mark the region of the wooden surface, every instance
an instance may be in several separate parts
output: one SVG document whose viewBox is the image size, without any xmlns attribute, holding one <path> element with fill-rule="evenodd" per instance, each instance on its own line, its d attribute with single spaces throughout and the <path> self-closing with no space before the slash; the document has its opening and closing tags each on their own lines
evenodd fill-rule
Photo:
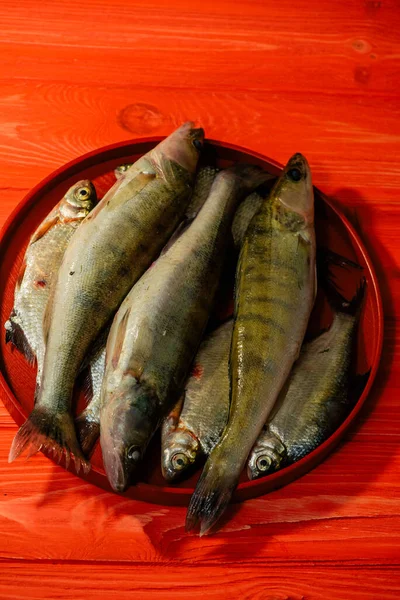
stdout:
<svg viewBox="0 0 400 600">
<path fill-rule="evenodd" d="M 399 4 L 389 0 L 342 0 L 218 1 L 159 0 L 138 2 L 2 0 L 0 7 L 0 223 L 37 181 L 65 162 L 96 147 L 137 136 L 165 134 L 186 118 L 198 119 L 210 137 L 247 146 L 283 162 L 295 151 L 304 152 L 310 160 L 316 185 L 337 200 L 357 226 L 375 262 L 384 299 L 386 329 L 381 371 L 362 417 L 341 447 L 313 472 L 278 492 L 231 508 L 228 521 L 219 534 L 201 539 L 183 532 L 185 510 L 125 500 L 92 487 L 41 456 L 7 465 L 7 453 L 16 428 L 5 409 L 0 407 L 0 599 L 37 598 L 108 598 L 223 598 L 286 600 L 400 598 L 399 429 L 400 422 L 398 317 L 400 308 L 400 203 Z"/>
</svg>

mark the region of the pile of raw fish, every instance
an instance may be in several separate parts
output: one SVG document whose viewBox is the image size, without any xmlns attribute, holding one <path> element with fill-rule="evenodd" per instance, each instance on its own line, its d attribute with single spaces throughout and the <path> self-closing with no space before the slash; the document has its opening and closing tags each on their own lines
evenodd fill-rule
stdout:
<svg viewBox="0 0 400 600">
<path fill-rule="evenodd" d="M 208 532 L 225 510 L 245 466 L 250 480 L 271 473 L 304 457 L 326 439 L 349 413 L 349 382 L 354 339 L 366 282 L 361 278 L 353 299 L 344 299 L 328 275 L 331 261 L 345 268 L 358 266 L 329 252 L 317 252 L 314 228 L 314 197 L 309 165 L 302 154 L 294 154 L 278 179 L 255 165 L 237 164 L 223 170 L 198 164 L 204 142 L 204 131 L 188 121 L 135 163 L 116 168 L 116 182 L 98 203 L 94 185 L 86 179 L 72 186 L 34 233 L 27 248 L 15 290 L 13 311 L 5 325 L 6 339 L 38 365 L 34 409 L 13 440 L 9 460 L 44 449 L 69 463 L 72 455 L 77 471 L 90 469 L 90 456 L 99 437 L 106 474 L 113 489 L 122 493 L 134 480 L 134 475 L 156 430 L 161 427 L 161 464 L 164 477 L 169 483 L 187 475 L 202 456 L 208 458 L 189 505 L 186 529 L 200 525 L 200 533 Z M 229 254 L 238 253 L 233 317 L 204 336 Z M 303 342 L 316 295 L 318 261 L 318 285 L 325 286 L 334 313 L 330 328 L 311 341 Z M 79 373 L 89 372 L 91 394 L 86 408 L 75 420 L 73 410 L 73 389 Z"/>
</svg>

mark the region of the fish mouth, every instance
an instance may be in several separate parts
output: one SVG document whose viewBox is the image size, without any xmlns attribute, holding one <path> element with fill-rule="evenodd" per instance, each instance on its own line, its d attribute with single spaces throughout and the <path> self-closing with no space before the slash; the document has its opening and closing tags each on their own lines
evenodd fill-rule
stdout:
<svg viewBox="0 0 400 600">
<path fill-rule="evenodd" d="M 204 135 L 204 130 L 201 128 L 195 128 L 193 121 L 187 121 L 168 137 L 160 143 L 156 150 L 157 153 L 161 152 L 166 158 L 175 162 L 188 171 L 193 176 L 195 172 L 199 155 L 203 145 Z"/>
<path fill-rule="evenodd" d="M 166 469 L 162 468 L 162 473 L 164 478 L 168 483 L 172 483 L 176 481 L 178 479 L 177 474 L 170 470 L 171 469 Z"/>
<path fill-rule="evenodd" d="M 162 473 L 165 480 L 169 483 L 173 483 L 178 481 L 183 478 L 184 473 L 186 473 L 186 470 L 182 471 L 175 471 L 170 465 L 166 466 L 167 465 L 162 464 Z"/>
<path fill-rule="evenodd" d="M 187 121 L 181 125 L 171 136 L 171 139 L 176 133 L 176 138 L 182 140 L 186 138 L 192 140 L 198 140 L 203 143 L 205 135 L 204 128 L 195 126 L 195 122 L 191 121 Z"/>
<path fill-rule="evenodd" d="M 280 179 L 282 187 L 280 189 L 279 200 L 284 207 L 290 211 L 298 214 L 304 222 L 306 226 L 312 225 L 314 218 L 314 199 L 311 174 L 310 168 L 307 159 L 300 153 L 295 153 L 289 160 Z"/>
<path fill-rule="evenodd" d="M 194 123 L 190 124 L 192 125 L 191 129 L 189 131 L 189 135 L 192 141 L 193 140 L 197 140 L 202 143 L 204 140 L 205 133 L 203 128 L 200 127 L 198 128 L 193 127 Z"/>
<path fill-rule="evenodd" d="M 295 153 L 289 160 L 287 164 L 286 170 L 287 170 L 295 168 L 299 169 L 304 177 L 307 175 L 309 168 L 307 159 L 300 153 Z"/>
<path fill-rule="evenodd" d="M 129 485 L 130 473 L 125 462 L 123 450 L 119 450 L 116 446 L 110 434 L 105 434 L 104 431 L 100 431 L 100 442 L 102 453 L 103 463 L 107 478 L 113 490 L 120 493 L 125 491 Z"/>
<path fill-rule="evenodd" d="M 183 133 L 187 133 L 193 139 L 198 139 L 202 141 L 204 138 L 205 133 L 203 128 L 199 127 L 195 127 L 195 123 L 192 121 L 186 121 L 180 128 Z"/>
<path fill-rule="evenodd" d="M 108 480 L 113 490 L 120 493 L 124 492 L 128 488 L 130 476 L 125 467 L 124 462 L 117 452 L 103 452 L 103 460 L 104 466 Z"/>
<path fill-rule="evenodd" d="M 311 182 L 311 174 L 309 165 L 307 160 L 305 156 L 300 153 L 295 153 L 289 160 L 286 166 L 284 171 L 286 179 L 292 182 L 296 183 L 301 181 L 301 180 L 305 182 L 307 187 Z"/>
</svg>

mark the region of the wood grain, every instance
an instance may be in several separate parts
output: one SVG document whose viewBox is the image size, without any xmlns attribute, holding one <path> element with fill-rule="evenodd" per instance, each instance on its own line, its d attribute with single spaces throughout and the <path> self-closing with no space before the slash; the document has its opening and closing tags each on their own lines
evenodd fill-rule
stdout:
<svg viewBox="0 0 400 600">
<path fill-rule="evenodd" d="M 347 440 L 318 468 L 290 486 L 259 499 L 233 506 L 220 533 L 203 539 L 183 533 L 184 509 L 150 505 L 102 492 L 49 462 L 42 455 L 8 465 L 6 456 L 16 428 L 4 407 L 0 406 L 0 599 L 97 598 L 100 591 L 112 598 L 197 598 L 201 596 L 272 600 L 311 600 L 394 599 L 400 596 L 399 557 L 400 342 L 398 321 L 400 314 L 400 195 L 399 12 L 396 0 L 300 0 L 227 2 L 147 0 L 130 2 L 98 0 L 22 1 L 3 0 L 0 7 L 0 193 L 0 225 L 31 187 L 56 168 L 88 150 L 133 137 L 165 134 L 187 117 L 199 120 L 210 136 L 257 150 L 282 162 L 298 149 L 308 155 L 315 183 L 339 203 L 360 232 L 375 263 L 384 300 L 386 327 L 381 370 L 365 410 Z"/>
<path fill-rule="evenodd" d="M 249 598 L 256 600 L 304 600 L 311 598 L 318 600 L 363 600 L 367 597 L 388 600 L 398 596 L 400 588 L 396 581 L 396 570 L 392 568 L 369 568 L 365 570 L 365 580 L 361 579 L 359 571 L 354 566 L 345 570 L 335 567 L 310 567 L 298 566 L 289 570 L 283 565 L 273 566 L 266 571 L 241 566 L 234 570 L 215 566 L 195 567 L 182 566 L 175 569 L 156 563 L 145 569 L 142 565 L 71 564 L 67 563 L 54 565 L 31 563 L 20 564 L 0 563 L 6 574 L 0 584 L 1 600 L 33 599 L 54 600 L 56 591 L 58 597 L 69 599 L 84 598 L 90 600 L 98 598 L 99 590 L 109 598 L 130 599 L 134 595 L 142 600 L 149 600 L 159 596 L 168 600 L 193 598 L 200 599 L 206 594 L 212 600 L 220 599 L 222 588 L 226 597 L 242 600 Z M 14 588 L 16 580 L 21 582 L 22 590 Z"/>
</svg>

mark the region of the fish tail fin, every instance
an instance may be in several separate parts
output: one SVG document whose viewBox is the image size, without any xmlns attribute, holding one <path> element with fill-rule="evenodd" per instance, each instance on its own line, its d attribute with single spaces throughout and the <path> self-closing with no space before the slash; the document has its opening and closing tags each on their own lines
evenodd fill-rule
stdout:
<svg viewBox="0 0 400 600">
<path fill-rule="evenodd" d="M 358 271 L 362 271 L 363 269 L 359 264 L 325 247 L 322 247 L 317 249 L 317 259 L 316 257 L 317 266 L 318 284 L 324 289 L 333 308 L 340 310 L 340 305 L 346 301 L 340 291 L 340 287 L 336 280 L 336 274 L 332 269 L 332 267 L 340 267 L 340 268 L 348 271 L 351 269 Z"/>
<path fill-rule="evenodd" d="M 76 427 L 78 441 L 84 455 L 90 457 L 93 452 L 95 444 L 99 437 L 100 433 L 100 423 L 93 419 L 88 411 L 84 410 L 75 420 L 75 429 Z"/>
<path fill-rule="evenodd" d="M 90 464 L 83 455 L 77 441 L 72 417 L 67 413 L 58 414 L 50 411 L 45 407 L 41 406 L 36 406 L 27 421 L 21 426 L 13 440 L 8 458 L 8 462 L 13 462 L 26 449 L 28 449 L 28 458 L 40 450 L 43 449 L 53 453 L 59 462 L 65 453 L 66 468 L 69 466 L 70 459 L 72 453 L 75 464 L 76 471 L 79 472 L 81 467 L 86 474 L 90 469 Z"/>
<path fill-rule="evenodd" d="M 24 355 L 26 359 L 30 364 L 34 364 L 36 359 L 31 347 L 25 336 L 24 332 L 22 328 L 12 317 L 16 315 L 14 312 L 6 322 L 4 326 L 6 330 L 5 338 L 6 344 L 10 343 L 20 352 Z"/>
<path fill-rule="evenodd" d="M 367 285 L 365 277 L 362 277 L 357 286 L 357 288 L 353 296 L 350 300 L 346 299 L 339 290 L 335 282 L 331 281 L 328 282 L 326 289 L 328 300 L 332 308 L 337 312 L 358 318 L 360 314 L 364 298 Z"/>
<path fill-rule="evenodd" d="M 356 262 L 333 251 L 325 247 L 319 247 L 318 250 L 318 265 L 320 269 L 324 272 L 329 271 L 330 266 L 334 265 L 342 268 L 347 269 L 352 268 L 360 271 L 364 270 L 362 266 Z"/>
<path fill-rule="evenodd" d="M 358 285 L 355 293 L 349 303 L 345 300 L 344 305 L 342 302 L 342 311 L 353 316 L 358 317 L 361 311 L 364 299 L 367 286 L 366 278 L 362 277 Z"/>
<path fill-rule="evenodd" d="M 318 252 L 317 263 L 319 281 L 326 293 L 330 304 L 335 311 L 347 314 L 353 316 L 358 316 L 362 306 L 366 288 L 366 280 L 364 276 L 360 280 L 355 293 L 350 301 L 345 298 L 336 280 L 335 274 L 331 270 L 331 266 L 337 266 L 346 270 L 353 269 L 357 271 L 362 271 L 363 269 L 359 264 L 336 253 L 325 248 L 321 248 Z"/>
<path fill-rule="evenodd" d="M 186 519 L 186 531 L 192 531 L 199 523 L 200 527 L 200 536 L 206 534 L 217 522 L 227 507 L 238 482 L 238 475 L 226 468 L 225 464 L 221 462 L 215 462 L 211 460 L 211 455 L 206 464 L 190 501 Z"/>
</svg>

